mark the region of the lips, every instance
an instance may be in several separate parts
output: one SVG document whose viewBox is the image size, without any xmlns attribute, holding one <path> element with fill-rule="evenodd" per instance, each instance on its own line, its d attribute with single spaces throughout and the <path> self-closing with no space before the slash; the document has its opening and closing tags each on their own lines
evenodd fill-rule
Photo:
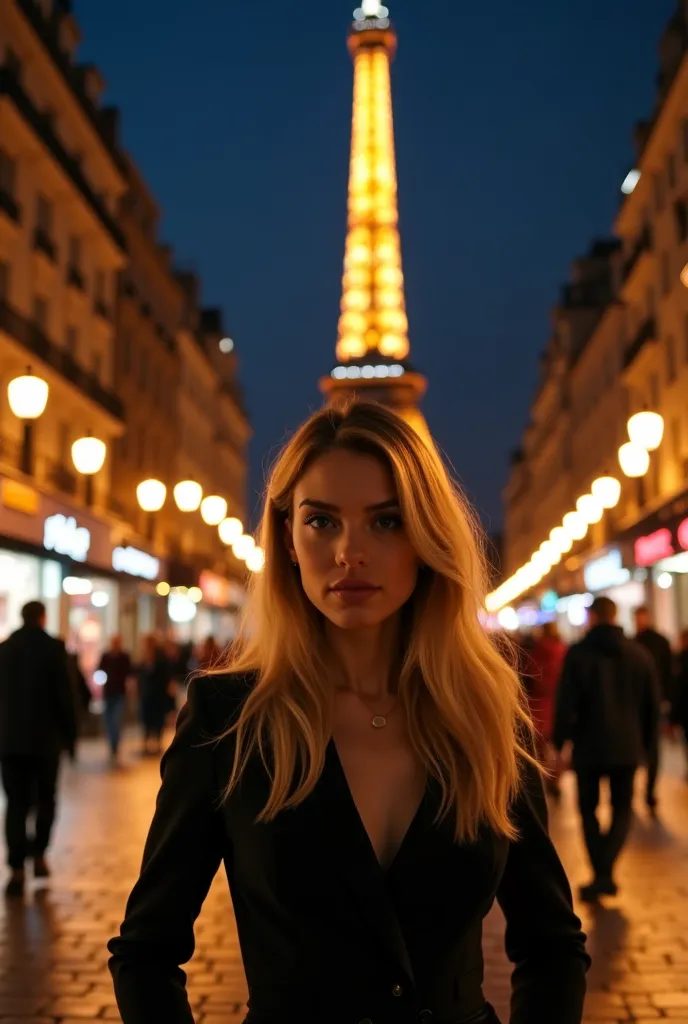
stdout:
<svg viewBox="0 0 688 1024">
<path fill-rule="evenodd" d="M 342 579 L 333 585 L 330 589 L 332 593 L 344 603 L 351 604 L 356 604 L 365 602 L 377 593 L 381 588 L 367 581 L 346 579 Z"/>
</svg>

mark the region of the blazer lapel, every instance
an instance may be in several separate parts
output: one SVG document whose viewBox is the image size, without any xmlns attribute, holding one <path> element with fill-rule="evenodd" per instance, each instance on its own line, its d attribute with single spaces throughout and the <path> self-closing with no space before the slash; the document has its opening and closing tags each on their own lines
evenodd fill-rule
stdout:
<svg viewBox="0 0 688 1024">
<path fill-rule="evenodd" d="M 414 975 L 405 939 L 386 884 L 385 873 L 380 865 L 355 804 L 333 741 L 331 739 L 326 752 L 325 766 L 318 787 L 318 828 L 329 851 L 331 862 L 339 873 L 355 901 L 367 926 L 374 932 L 405 973 L 410 982 L 414 983 Z M 422 804 L 398 855 L 402 855 L 425 810 Z M 396 867 L 396 860 L 389 871 Z"/>
</svg>

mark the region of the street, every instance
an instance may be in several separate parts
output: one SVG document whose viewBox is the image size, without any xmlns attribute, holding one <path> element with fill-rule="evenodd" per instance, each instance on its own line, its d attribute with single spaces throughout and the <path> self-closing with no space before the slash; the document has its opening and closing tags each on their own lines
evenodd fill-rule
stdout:
<svg viewBox="0 0 688 1024">
<path fill-rule="evenodd" d="M 24 900 L 0 904 L 0 1024 L 86 1024 L 90 1021 L 119 1020 L 106 963 L 106 942 L 119 926 L 128 892 L 135 878 L 158 783 L 157 761 L 138 762 L 132 747 L 129 770 L 114 774 L 105 769 L 103 744 L 92 742 L 82 745 L 78 765 L 64 769 L 63 800 L 52 857 L 54 875 L 49 886 L 38 890 L 31 882 Z M 666 771 L 660 786 L 661 821 L 650 822 L 640 804 L 631 844 L 623 858 L 619 873 L 620 895 L 595 912 L 580 908 L 594 961 L 585 1021 L 647 1023 L 659 1020 L 688 1024 L 688 827 L 688 787 L 683 781 L 683 760 L 674 747 L 665 755 Z M 197 953 L 188 970 L 190 997 L 198 1021 L 204 1024 L 228 1024 L 242 1020 L 246 990 L 230 904 L 223 875 L 219 873 L 197 926 Z M 579 835 L 572 780 L 566 779 L 562 806 L 553 812 L 552 831 L 574 886 L 589 879 Z M 485 927 L 486 991 L 505 1024 L 508 1020 L 509 967 L 503 953 L 503 921 L 495 911 Z"/>
</svg>

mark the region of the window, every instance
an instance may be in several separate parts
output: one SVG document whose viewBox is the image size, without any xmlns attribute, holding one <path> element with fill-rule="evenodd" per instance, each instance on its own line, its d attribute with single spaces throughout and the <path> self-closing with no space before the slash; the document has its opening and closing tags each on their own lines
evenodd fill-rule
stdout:
<svg viewBox="0 0 688 1024">
<path fill-rule="evenodd" d="M 664 207 L 664 188 L 661 175 L 655 174 L 653 178 L 653 186 L 655 206 L 657 212 L 661 212 Z"/>
<path fill-rule="evenodd" d="M 661 258 L 661 265 L 660 269 L 661 275 L 661 286 L 663 295 L 667 295 L 671 290 L 671 281 L 669 256 L 667 252 L 663 252 Z"/>
<path fill-rule="evenodd" d="M 685 200 L 677 200 L 674 205 L 674 209 L 677 237 L 678 242 L 684 242 L 688 236 L 688 206 Z"/>
<path fill-rule="evenodd" d="M 658 374 L 653 374 L 650 380 L 650 385 L 651 407 L 657 409 L 660 403 L 660 383 Z"/>
<path fill-rule="evenodd" d="M 676 356 L 676 347 L 673 335 L 669 335 L 666 340 L 666 369 L 667 383 L 670 384 L 676 380 L 677 373 Z"/>
<path fill-rule="evenodd" d="M 682 134 L 683 156 L 684 162 L 688 163 L 688 118 L 685 118 L 682 124 Z"/>
<path fill-rule="evenodd" d="M 101 380 L 102 366 L 102 355 L 98 352 L 93 352 L 92 357 L 92 372 L 94 377 L 99 381 Z"/>
<path fill-rule="evenodd" d="M 145 450 L 146 436 L 144 430 L 140 428 L 139 433 L 138 456 L 138 468 L 143 470 L 145 462 Z"/>
<path fill-rule="evenodd" d="M 671 438 L 671 443 L 672 455 L 677 464 L 680 460 L 681 452 L 681 423 L 680 419 L 676 418 L 671 421 L 671 430 L 670 434 Z"/>
<path fill-rule="evenodd" d="M 33 317 L 35 325 L 43 332 L 47 332 L 49 309 L 47 300 L 41 297 L 35 297 L 33 305 Z"/>
<path fill-rule="evenodd" d="M 61 421 L 59 425 L 58 442 L 58 458 L 60 466 L 64 467 L 68 464 L 71 438 L 71 427 L 69 423 L 65 421 Z"/>
<path fill-rule="evenodd" d="M 73 326 L 68 326 L 66 331 L 65 342 L 66 349 L 71 358 L 76 361 L 78 359 L 79 339 L 79 333 L 77 328 Z"/>
<path fill-rule="evenodd" d="M 14 77 L 18 80 L 21 80 L 22 68 L 22 62 L 16 52 L 9 47 L 7 47 L 5 52 L 4 65 L 5 69 Z"/>
<path fill-rule="evenodd" d="M 14 199 L 16 184 L 16 162 L 6 151 L 0 148 L 0 190 Z"/>
<path fill-rule="evenodd" d="M 688 364 L 688 312 L 684 316 L 684 361 Z"/>
<path fill-rule="evenodd" d="M 53 213 L 53 204 L 44 196 L 39 194 L 37 198 L 36 217 L 36 225 L 38 229 L 42 231 L 48 236 L 52 235 Z"/>
<path fill-rule="evenodd" d="M 77 236 L 71 236 L 69 242 L 69 262 L 71 267 L 77 269 L 81 268 L 82 252 L 81 238 Z"/>
<path fill-rule="evenodd" d="M 98 270 L 95 275 L 94 282 L 94 296 L 96 300 L 103 301 L 105 297 L 105 275 L 102 270 Z"/>
<path fill-rule="evenodd" d="M 651 284 L 646 287 L 646 319 L 653 318 L 655 315 L 655 289 Z"/>
<path fill-rule="evenodd" d="M 139 383 L 140 389 L 145 391 L 147 385 L 148 367 L 147 355 L 145 350 L 141 350 L 140 357 L 139 372 Z"/>
<path fill-rule="evenodd" d="M 670 154 L 667 158 L 666 168 L 667 166 L 667 180 L 670 188 L 675 188 L 676 184 L 676 162 L 674 154 Z"/>
<path fill-rule="evenodd" d="M 7 262 L 0 261 L 0 302 L 8 301 L 9 296 L 10 274 L 10 266 Z"/>
<path fill-rule="evenodd" d="M 126 331 L 122 336 L 122 342 L 121 346 L 122 354 L 122 369 L 123 373 L 129 375 L 131 368 L 131 335 Z M 687 319 L 687 326 L 688 324 L 688 317 Z"/>
</svg>

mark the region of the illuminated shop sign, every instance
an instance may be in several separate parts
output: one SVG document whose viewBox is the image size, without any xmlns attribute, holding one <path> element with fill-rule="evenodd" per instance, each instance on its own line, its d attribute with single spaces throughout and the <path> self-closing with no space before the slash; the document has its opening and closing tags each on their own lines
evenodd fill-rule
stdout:
<svg viewBox="0 0 688 1024">
<path fill-rule="evenodd" d="M 650 567 L 659 561 L 672 556 L 677 553 L 677 549 L 688 550 L 688 519 L 684 519 L 677 528 L 675 540 L 672 531 L 668 528 L 662 528 L 648 535 L 638 538 L 635 543 L 634 550 L 636 564 L 641 567 Z"/>
<path fill-rule="evenodd" d="M 157 580 L 160 570 L 160 563 L 158 559 L 146 553 L 131 547 L 118 547 L 113 550 L 112 565 L 115 570 L 148 580 Z"/>
<path fill-rule="evenodd" d="M 587 564 L 584 569 L 584 578 L 587 591 L 594 592 L 625 584 L 630 578 L 630 571 L 623 567 L 621 550 L 613 549 L 605 555 Z"/>
<path fill-rule="evenodd" d="M 60 513 L 47 518 L 44 523 L 44 532 L 43 545 L 46 549 L 66 556 L 75 561 L 85 562 L 91 545 L 91 534 L 87 528 L 78 526 L 76 519 L 72 517 L 66 517 Z"/>
</svg>

